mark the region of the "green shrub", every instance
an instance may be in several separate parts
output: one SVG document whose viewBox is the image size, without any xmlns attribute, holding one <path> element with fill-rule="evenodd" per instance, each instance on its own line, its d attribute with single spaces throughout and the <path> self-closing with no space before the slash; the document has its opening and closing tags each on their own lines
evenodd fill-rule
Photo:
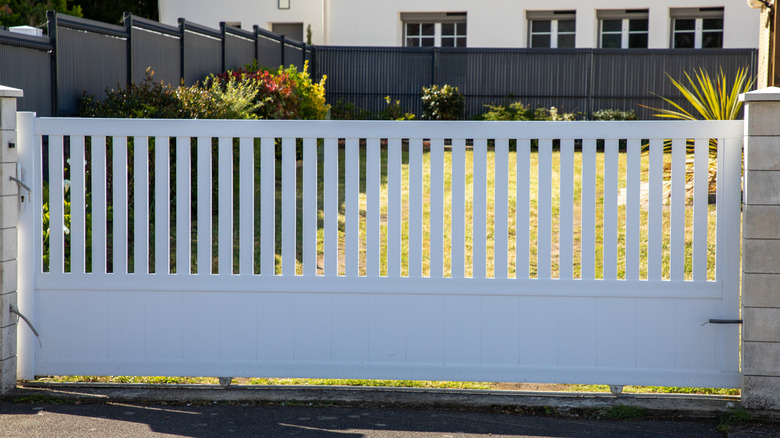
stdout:
<svg viewBox="0 0 780 438">
<path fill-rule="evenodd" d="M 532 109 L 529 105 L 525 105 L 518 101 L 505 105 L 484 105 L 489 110 L 482 115 L 482 120 L 491 121 L 569 121 L 577 119 L 580 114 L 574 113 L 560 113 L 557 107 L 553 107 L 549 108 L 539 107 Z"/>
<path fill-rule="evenodd" d="M 465 104 L 463 95 L 459 92 L 457 87 L 453 87 L 445 84 L 441 87 L 434 85 L 422 88 L 422 118 L 425 120 L 459 120 L 463 119 Z"/>
<path fill-rule="evenodd" d="M 83 117 L 122 118 L 179 118 L 186 117 L 183 113 L 175 90 L 168 84 L 154 81 L 154 72 L 147 68 L 145 77 L 140 84 L 130 83 L 124 89 L 120 87 L 116 89 L 106 89 L 106 98 L 102 101 L 97 100 L 94 95 L 89 96 L 85 93 L 79 101 L 79 114 Z"/>
<path fill-rule="evenodd" d="M 380 112 L 379 118 L 383 120 L 393 120 L 398 121 L 413 120 L 416 118 L 415 114 L 408 112 L 400 106 L 400 100 L 392 100 L 390 96 L 386 96 L 385 99 L 387 105 L 384 110 Z"/>
<path fill-rule="evenodd" d="M 372 112 L 361 108 L 357 108 L 353 102 L 347 102 L 340 98 L 332 106 L 330 110 L 330 118 L 334 120 L 369 120 L 374 118 Z"/>
<path fill-rule="evenodd" d="M 600 109 L 602 110 L 595 111 L 592 115 L 592 119 L 598 121 L 617 121 L 638 120 L 638 116 L 636 114 L 633 110 L 628 111 L 624 111 L 615 109 Z"/>
</svg>

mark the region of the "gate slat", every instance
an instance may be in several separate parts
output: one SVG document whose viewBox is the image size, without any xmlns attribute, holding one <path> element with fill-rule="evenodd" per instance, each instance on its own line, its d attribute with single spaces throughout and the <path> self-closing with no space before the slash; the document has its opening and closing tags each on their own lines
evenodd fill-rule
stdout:
<svg viewBox="0 0 780 438">
<path fill-rule="evenodd" d="M 133 191 L 135 199 L 134 204 L 134 272 L 142 274 L 148 273 L 148 268 L 149 252 L 148 246 L 149 238 L 148 236 L 149 224 L 148 191 L 148 137 L 135 137 L 134 142 L 134 170 Z"/>
<path fill-rule="evenodd" d="M 176 220 L 176 240 L 177 244 L 176 259 L 176 264 L 177 274 L 182 275 L 189 274 L 191 269 L 191 222 L 190 217 L 191 211 L 190 207 L 191 197 L 191 149 L 190 138 L 186 137 L 176 137 L 176 159 L 177 163 L 176 174 L 177 179 L 176 186 L 177 201 Z"/>
<path fill-rule="evenodd" d="M 49 137 L 49 173 L 50 177 L 49 186 L 49 250 L 50 258 L 49 269 L 51 273 L 64 273 L 64 221 L 63 194 L 64 189 L 63 148 L 63 136 L 59 135 L 53 135 Z"/>
<path fill-rule="evenodd" d="M 693 228 L 693 256 L 692 261 L 694 281 L 702 281 L 707 279 L 707 257 L 708 235 L 707 230 L 708 186 L 707 182 L 708 176 L 708 159 L 709 139 L 696 139 L 694 147 L 694 183 Z"/>
<path fill-rule="evenodd" d="M 582 153 L 582 186 L 581 207 L 582 211 L 581 216 L 581 278 L 585 280 L 591 280 L 595 278 L 595 240 L 596 192 L 596 139 L 584 139 Z"/>
<path fill-rule="evenodd" d="M 113 193 L 113 232 L 114 236 L 113 245 L 113 273 L 127 273 L 128 238 L 128 190 L 127 177 L 128 173 L 127 158 L 127 137 L 113 137 L 113 177 L 112 182 L 114 190 Z"/>
<path fill-rule="evenodd" d="M 663 186 L 663 140 L 659 139 L 651 139 L 650 143 L 648 201 L 648 236 L 656 236 L 658 237 L 648 239 L 647 247 L 648 280 L 661 280 L 662 276 L 662 238 L 662 214 L 663 210 L 662 206 Z"/>
<path fill-rule="evenodd" d="M 275 154 L 275 138 L 269 138 L 265 137 L 261 139 L 261 274 L 269 276 L 275 275 L 275 206 L 276 199 L 275 176 L 276 159 Z"/>
<path fill-rule="evenodd" d="M 287 276 L 296 276 L 296 224 L 297 220 L 296 211 L 296 138 L 286 137 L 282 139 L 282 275 Z"/>
<path fill-rule="evenodd" d="M 240 138 L 239 143 L 239 235 L 239 273 L 243 275 L 254 275 L 254 189 L 255 185 L 254 176 L 254 149 L 253 145 L 254 141 L 252 138 Z"/>
<path fill-rule="evenodd" d="M 378 138 L 367 139 L 366 160 L 366 271 L 366 275 L 373 277 L 379 276 L 380 270 L 380 199 L 381 155 L 380 142 Z"/>
<path fill-rule="evenodd" d="M 212 232 L 213 228 L 212 199 L 212 157 L 211 138 L 205 137 L 199 137 L 197 140 L 197 151 L 198 157 L 197 168 L 198 190 L 197 229 L 197 273 L 207 275 L 212 273 Z"/>
<path fill-rule="evenodd" d="M 538 156 L 538 197 L 537 220 L 537 278 L 543 279 L 547 279 L 551 278 L 551 261 L 552 211 L 552 139 L 539 139 Z"/>
<path fill-rule="evenodd" d="M 487 229 L 486 225 L 487 185 L 487 146 L 486 139 L 473 139 L 473 194 L 472 237 L 472 278 L 486 278 L 486 239 Z"/>
<path fill-rule="evenodd" d="M 155 275 L 170 274 L 170 224 L 169 220 L 170 202 L 170 139 L 166 137 L 155 137 L 155 144 L 155 267 Z M 103 160 L 105 160 L 105 154 L 102 154 Z"/>
<path fill-rule="evenodd" d="M 604 166 L 604 201 L 603 209 L 604 213 L 603 228 L 603 278 L 606 280 L 613 280 L 617 278 L 617 254 L 618 232 L 618 210 L 617 205 L 618 183 L 618 139 L 605 139 Z"/>
<path fill-rule="evenodd" d="M 494 169 L 495 174 L 494 189 L 494 252 L 493 277 L 503 279 L 507 278 L 507 272 L 508 266 L 507 262 L 508 246 L 508 203 L 509 199 L 508 192 L 508 139 L 496 139 L 494 149 Z"/>
<path fill-rule="evenodd" d="M 324 190 L 324 238 L 323 247 L 324 269 L 324 275 L 329 276 L 338 276 L 338 270 L 338 172 L 339 156 L 338 139 L 334 138 L 325 139 L 324 152 L 324 178 L 323 182 Z"/>
<path fill-rule="evenodd" d="M 92 195 L 92 272 L 99 274 L 106 273 L 107 264 L 106 251 L 107 228 L 106 225 L 106 161 L 106 138 L 102 136 L 92 137 L 91 152 Z"/>
<path fill-rule="evenodd" d="M 685 256 L 685 173 L 686 139 L 672 139 L 671 189 L 670 236 L 670 280 L 684 280 Z"/>
<path fill-rule="evenodd" d="M 451 278 L 463 278 L 465 273 L 465 260 L 464 256 L 465 250 L 465 139 L 460 139 L 452 139 L 452 163 L 451 186 L 452 203 L 451 214 L 451 249 L 452 253 L 451 260 Z"/>
<path fill-rule="evenodd" d="M 345 276 L 359 276 L 359 178 L 360 174 L 359 169 L 360 162 L 359 157 L 359 143 L 357 138 L 346 138 L 345 161 L 345 230 L 344 234 L 345 244 Z"/>
<path fill-rule="evenodd" d="M 573 276 L 573 212 L 574 198 L 573 193 L 574 187 L 573 183 L 574 175 L 574 143 L 573 139 L 561 139 L 560 150 L 560 186 L 559 209 L 559 279 L 571 279 Z"/>
<path fill-rule="evenodd" d="M 408 277 L 422 277 L 422 237 L 423 233 L 422 228 L 423 223 L 422 210 L 423 199 L 422 194 L 422 181 L 423 177 L 422 160 L 422 139 L 417 138 L 409 140 L 409 197 L 408 248 Z"/>
<path fill-rule="evenodd" d="M 530 177 L 530 139 L 519 139 L 515 141 L 517 145 L 516 193 L 516 225 L 515 229 L 516 245 L 516 278 L 521 279 L 527 279 L 529 275 L 530 241 L 530 186 L 531 182 Z"/>
<path fill-rule="evenodd" d="M 400 138 L 388 139 L 388 160 L 387 179 L 388 201 L 388 226 L 387 249 L 387 273 L 388 277 L 396 278 L 401 276 L 401 218 L 402 208 L 401 189 L 402 167 L 402 144 Z"/>
<path fill-rule="evenodd" d="M 627 143 L 626 188 L 625 198 L 626 206 L 626 241 L 625 260 L 626 266 L 625 270 L 626 276 L 626 280 L 639 280 L 640 244 L 640 186 L 641 164 L 641 143 L 640 139 L 629 139 Z"/>
<path fill-rule="evenodd" d="M 71 248 L 70 257 L 71 255 L 70 273 L 85 273 L 85 180 L 84 157 L 84 136 L 71 136 L 70 151 L 70 170 L 71 182 L 70 195 L 71 211 L 70 241 Z"/>
<path fill-rule="evenodd" d="M 303 275 L 308 276 L 315 276 L 317 271 L 317 139 L 313 138 L 304 138 L 303 143 L 303 258 Z"/>
<path fill-rule="evenodd" d="M 233 271 L 233 169 L 232 138 L 220 137 L 218 141 L 218 225 L 219 229 L 218 242 L 218 273 L 222 275 L 231 275 Z"/>
<path fill-rule="evenodd" d="M 444 215 L 444 143 L 442 138 L 431 139 L 430 154 L 430 269 L 430 278 L 442 278 L 444 274 Z"/>
</svg>

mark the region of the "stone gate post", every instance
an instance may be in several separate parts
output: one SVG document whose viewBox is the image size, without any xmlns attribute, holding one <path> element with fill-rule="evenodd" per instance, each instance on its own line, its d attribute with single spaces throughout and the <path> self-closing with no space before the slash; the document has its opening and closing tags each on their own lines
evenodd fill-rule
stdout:
<svg viewBox="0 0 780 438">
<path fill-rule="evenodd" d="M 743 320 L 742 339 L 742 401 L 746 408 L 780 410 L 780 88 L 770 87 L 743 94 L 739 98 L 746 103 L 745 113 L 744 188 L 742 252 L 742 316 Z"/>
<path fill-rule="evenodd" d="M 18 186 L 10 177 L 16 177 L 17 152 L 16 147 L 16 99 L 22 97 L 22 90 L 0 86 L 0 394 L 16 386 L 16 316 L 10 313 L 11 305 L 16 305 L 17 275 L 17 246 Z"/>
</svg>

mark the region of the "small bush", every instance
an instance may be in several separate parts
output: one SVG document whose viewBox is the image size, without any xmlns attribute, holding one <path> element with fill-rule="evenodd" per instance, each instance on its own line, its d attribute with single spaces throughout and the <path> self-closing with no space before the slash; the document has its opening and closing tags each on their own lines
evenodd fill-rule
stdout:
<svg viewBox="0 0 780 438">
<path fill-rule="evenodd" d="M 574 113 L 560 113 L 557 107 L 545 108 L 543 107 L 531 108 L 530 105 L 524 105 L 522 102 L 518 101 L 505 105 L 486 105 L 488 111 L 482 115 L 482 120 L 493 121 L 569 121 L 577 119 L 580 114 Z"/>
<path fill-rule="evenodd" d="M 445 84 L 441 87 L 434 85 L 427 87 L 423 87 L 422 94 L 422 118 L 425 120 L 459 120 L 463 119 L 465 104 L 463 95 L 459 92 L 457 87 L 453 87 Z"/>
<path fill-rule="evenodd" d="M 385 99 L 387 105 L 384 110 L 380 114 L 380 119 L 385 120 L 394 120 L 396 121 L 413 120 L 416 118 L 415 114 L 407 112 L 405 109 L 401 108 L 399 100 L 393 100 L 388 96 L 386 96 Z"/>
<path fill-rule="evenodd" d="M 604 109 L 596 111 L 592 114 L 592 119 L 598 121 L 617 121 L 638 120 L 638 116 L 636 114 L 633 110 L 628 111 L 624 111 L 615 109 Z"/>
</svg>

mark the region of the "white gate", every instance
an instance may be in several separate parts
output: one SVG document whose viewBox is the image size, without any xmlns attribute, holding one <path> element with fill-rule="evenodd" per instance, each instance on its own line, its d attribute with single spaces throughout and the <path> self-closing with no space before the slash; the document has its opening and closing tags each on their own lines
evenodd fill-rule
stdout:
<svg viewBox="0 0 780 438">
<path fill-rule="evenodd" d="M 39 330 L 41 346 L 27 329 L 20 329 L 20 376 L 80 374 L 368 378 L 739 387 L 738 326 L 708 322 L 738 319 L 742 122 L 378 122 L 48 119 L 19 114 L 19 148 L 23 177 L 33 190 L 20 217 L 20 305 Z"/>
</svg>

